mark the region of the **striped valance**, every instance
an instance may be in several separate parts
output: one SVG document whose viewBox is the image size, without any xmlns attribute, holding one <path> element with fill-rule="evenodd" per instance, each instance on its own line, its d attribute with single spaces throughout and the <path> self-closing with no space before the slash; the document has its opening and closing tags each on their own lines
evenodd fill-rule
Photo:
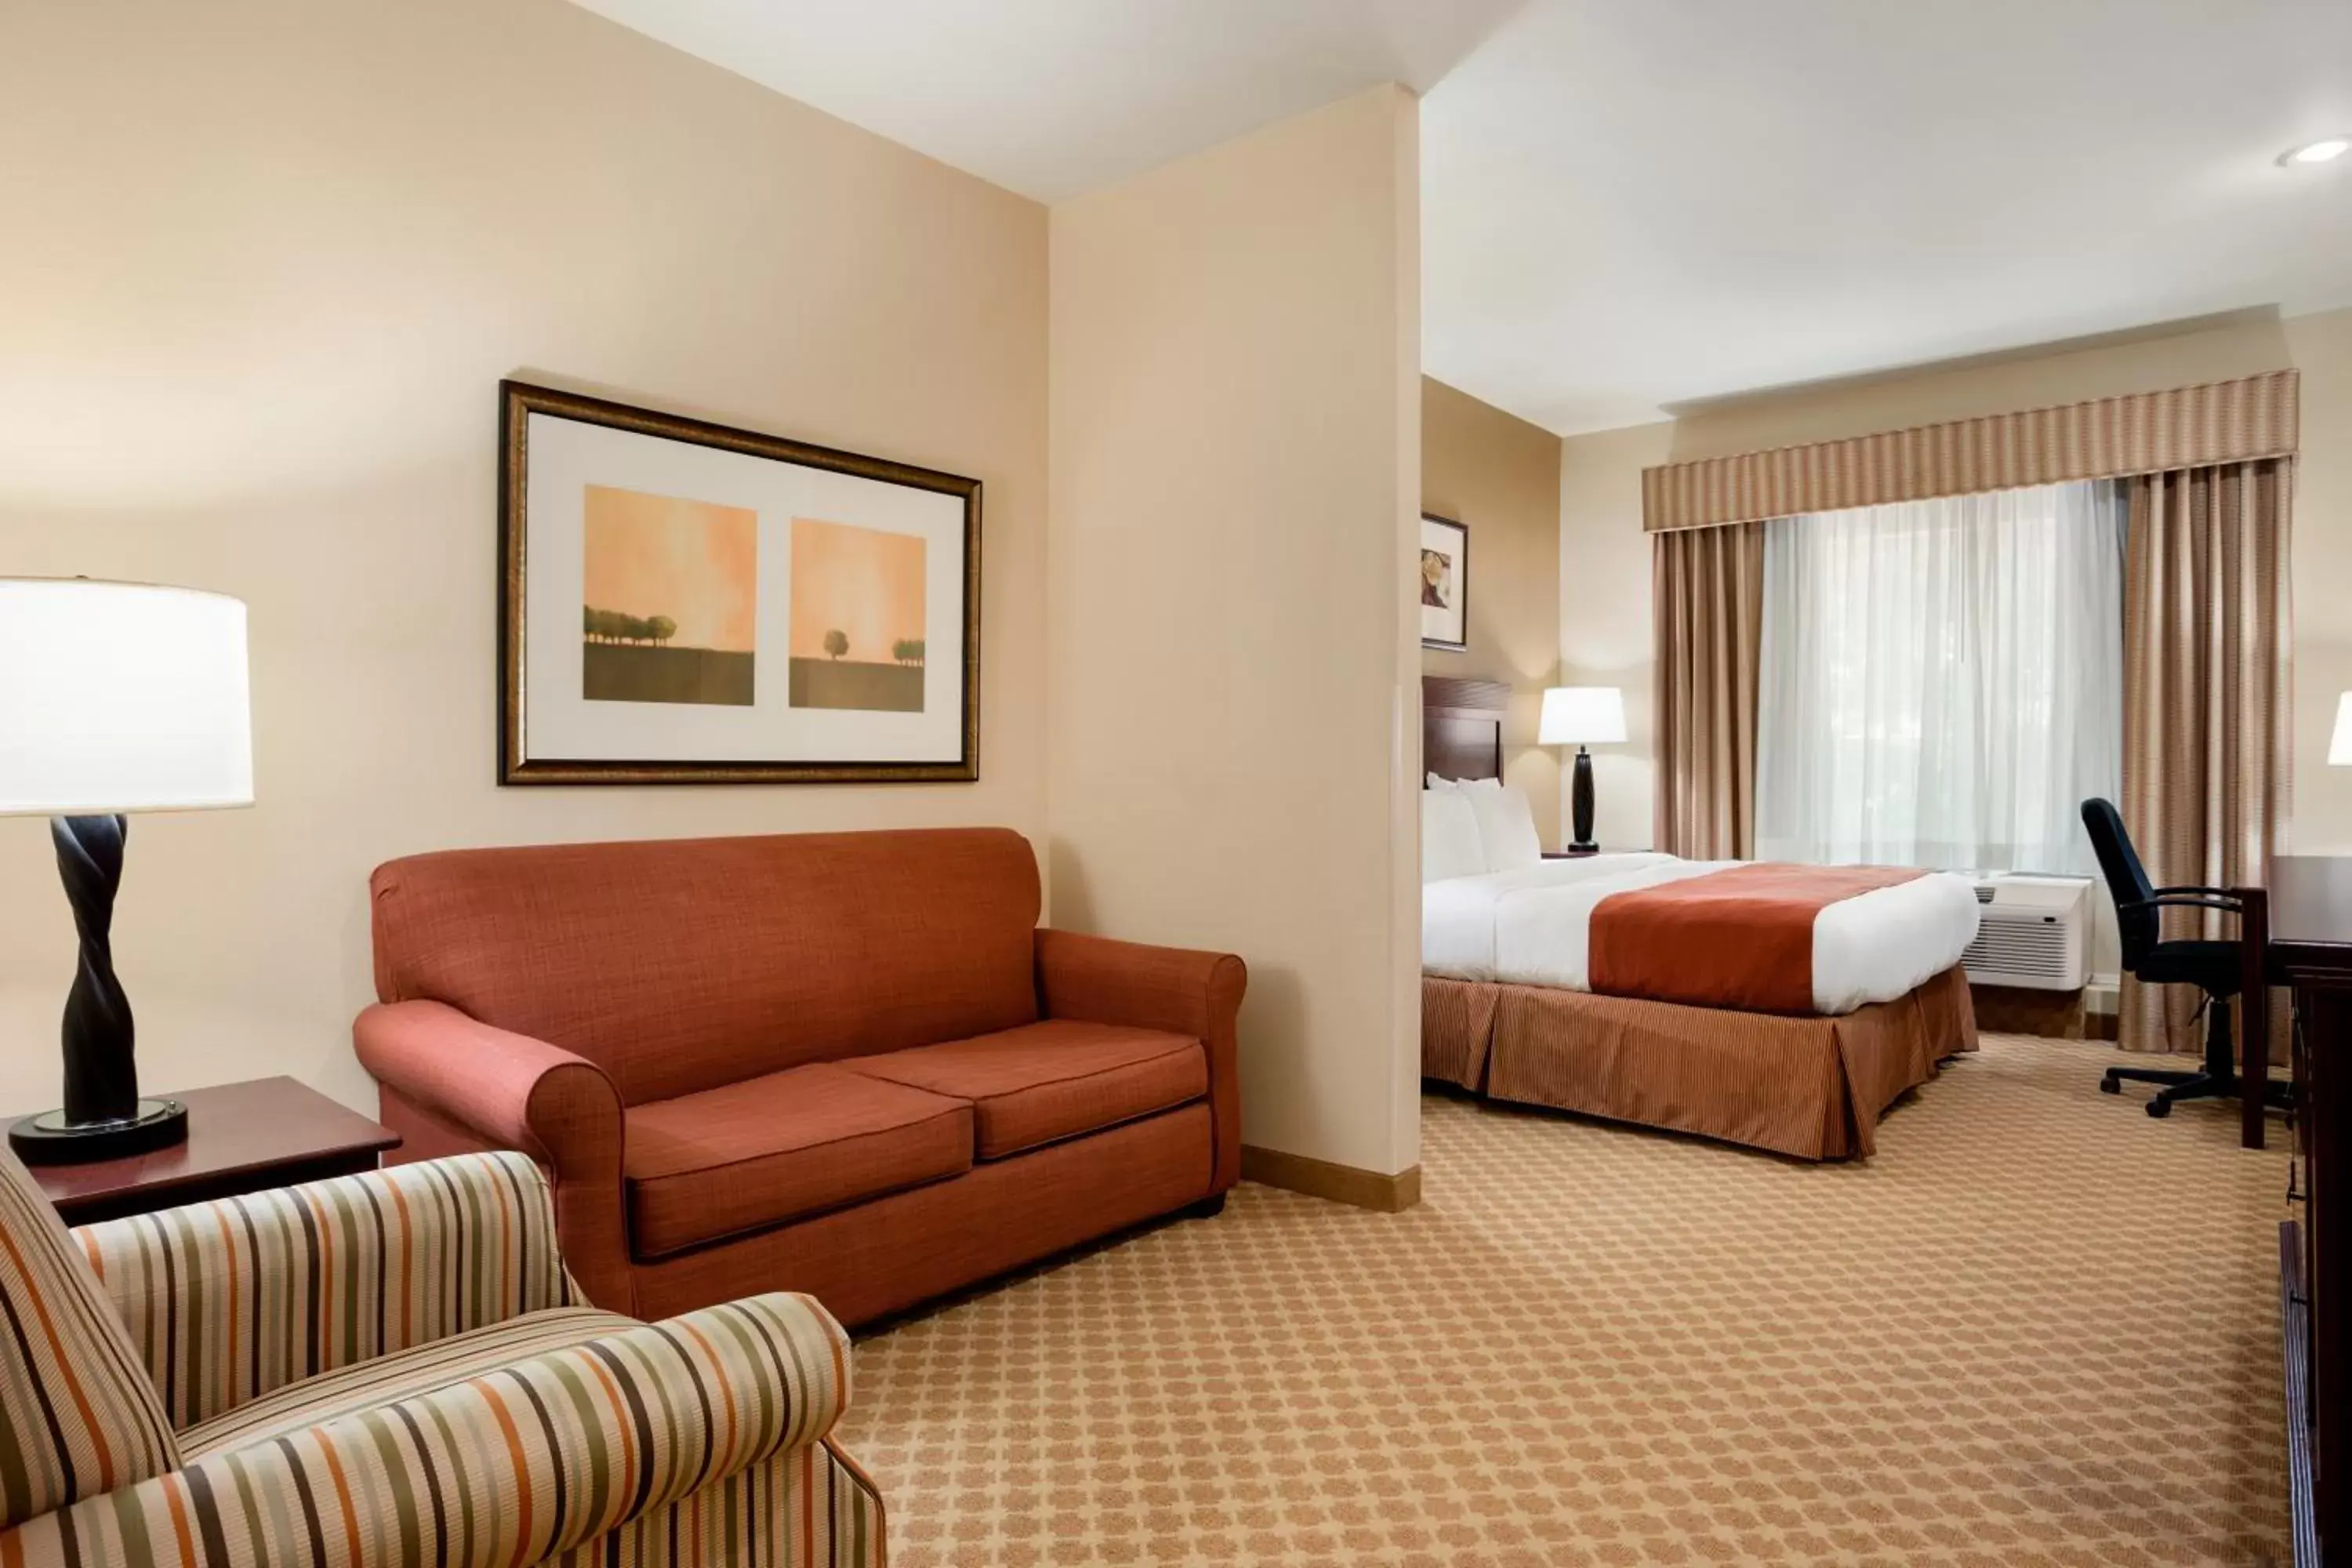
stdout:
<svg viewBox="0 0 2352 1568">
<path fill-rule="evenodd" d="M 2242 379 L 1923 426 L 1837 441 L 1651 468 L 1643 471 L 1644 530 L 1670 531 L 2019 487 L 2183 468 L 2293 454 L 2297 442 L 2299 373 L 2284 369 Z"/>
</svg>

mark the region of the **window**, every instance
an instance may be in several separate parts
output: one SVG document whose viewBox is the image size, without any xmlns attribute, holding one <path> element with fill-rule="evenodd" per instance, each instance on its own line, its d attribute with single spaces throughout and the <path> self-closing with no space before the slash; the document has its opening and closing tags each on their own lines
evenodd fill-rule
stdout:
<svg viewBox="0 0 2352 1568">
<path fill-rule="evenodd" d="M 1757 837 L 1762 858 L 1827 863 L 1877 863 L 1954 869 L 2089 872 L 2095 869 L 2078 815 L 2083 798 L 2117 794 L 2121 772 L 2124 504 L 2119 486 L 2100 482 L 2042 487 L 1787 518 L 1767 524 L 1759 725 Z"/>
</svg>

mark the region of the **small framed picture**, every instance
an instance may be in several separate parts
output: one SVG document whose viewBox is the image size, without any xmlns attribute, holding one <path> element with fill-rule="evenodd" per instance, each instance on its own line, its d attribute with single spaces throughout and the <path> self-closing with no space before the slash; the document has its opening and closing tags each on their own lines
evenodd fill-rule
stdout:
<svg viewBox="0 0 2352 1568">
<path fill-rule="evenodd" d="M 515 382 L 501 383 L 499 647 L 501 784 L 970 781 L 978 777 L 980 481 Z"/>
<path fill-rule="evenodd" d="M 1424 647 L 1458 651 L 1466 649 L 1467 529 L 1460 522 L 1425 513 L 1422 518 L 1418 575 L 1421 609 L 1422 643 Z"/>
</svg>

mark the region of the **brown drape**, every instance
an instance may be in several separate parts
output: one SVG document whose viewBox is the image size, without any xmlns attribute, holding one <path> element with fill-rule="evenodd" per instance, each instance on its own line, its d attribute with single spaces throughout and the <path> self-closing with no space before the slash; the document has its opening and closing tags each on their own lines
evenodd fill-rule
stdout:
<svg viewBox="0 0 2352 1568">
<path fill-rule="evenodd" d="M 1654 630 L 1656 679 L 1656 829 L 1658 848 L 1697 858 L 1745 858 L 1752 854 L 1758 701 L 1763 593 L 1765 523 L 1754 521 L 1654 534 Z"/>
<path fill-rule="evenodd" d="M 2294 461 L 2284 458 L 2143 475 L 2130 479 L 2125 619 L 2126 668 L 2123 816 L 2156 885 L 2258 885 L 2265 882 L 2289 788 L 2291 595 L 2288 574 Z M 2194 1052 L 2202 1047 L 2193 1021 L 2198 997 L 2191 986 L 2144 986 L 2126 975 L 2121 994 L 2120 1043 L 2128 1050 Z M 2181 911 L 2168 911 L 2167 937 L 2222 933 Z M 2283 1052 L 2285 1032 L 2273 1028 L 2273 1056 Z"/>
</svg>

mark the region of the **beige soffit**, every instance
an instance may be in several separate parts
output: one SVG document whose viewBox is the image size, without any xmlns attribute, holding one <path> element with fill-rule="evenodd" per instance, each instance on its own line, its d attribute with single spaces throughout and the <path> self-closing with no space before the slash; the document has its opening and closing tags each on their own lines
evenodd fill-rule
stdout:
<svg viewBox="0 0 2352 1568">
<path fill-rule="evenodd" d="M 2299 373 L 2284 369 L 2242 379 L 1922 426 L 1848 439 L 1652 468 L 1643 470 L 1643 525 L 1646 531 L 1675 531 L 1950 495 L 2288 456 L 2297 447 Z"/>
</svg>

